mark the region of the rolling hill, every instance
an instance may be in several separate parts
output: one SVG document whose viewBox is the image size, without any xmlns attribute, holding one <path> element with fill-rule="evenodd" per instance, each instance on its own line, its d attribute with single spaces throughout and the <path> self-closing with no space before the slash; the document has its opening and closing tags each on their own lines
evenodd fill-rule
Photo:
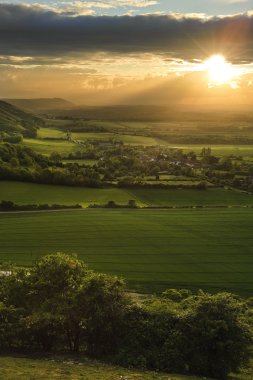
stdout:
<svg viewBox="0 0 253 380">
<path fill-rule="evenodd" d="M 16 133 L 21 134 L 26 137 L 33 137 L 36 135 L 36 131 L 39 127 L 43 125 L 43 120 L 12 105 L 4 101 L 0 101 L 0 133 L 2 132 L 7 135 L 16 134 Z"/>
<path fill-rule="evenodd" d="M 33 99 L 2 99 L 5 101 L 11 104 L 24 110 L 36 113 L 46 113 L 52 110 L 61 110 L 70 108 L 74 108 L 74 104 L 64 99 L 60 98 L 35 98 Z"/>
</svg>

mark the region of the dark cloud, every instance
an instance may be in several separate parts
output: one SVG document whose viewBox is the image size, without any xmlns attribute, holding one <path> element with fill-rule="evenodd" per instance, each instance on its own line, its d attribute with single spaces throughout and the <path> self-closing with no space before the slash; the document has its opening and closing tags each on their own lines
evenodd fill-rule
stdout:
<svg viewBox="0 0 253 380">
<path fill-rule="evenodd" d="M 0 4 L 0 55 L 49 56 L 72 55 L 89 52 L 102 51 L 120 53 L 153 52 L 166 54 L 170 56 L 186 59 L 203 58 L 213 53 L 224 53 L 230 59 L 236 62 L 247 61 L 253 61 L 253 17 L 248 15 L 240 15 L 220 18 L 202 19 L 197 17 L 169 16 L 158 16 L 152 15 L 131 17 L 127 16 L 119 16 L 115 17 L 103 16 L 99 17 L 85 16 L 72 17 L 68 15 L 61 14 L 35 7 Z"/>
</svg>

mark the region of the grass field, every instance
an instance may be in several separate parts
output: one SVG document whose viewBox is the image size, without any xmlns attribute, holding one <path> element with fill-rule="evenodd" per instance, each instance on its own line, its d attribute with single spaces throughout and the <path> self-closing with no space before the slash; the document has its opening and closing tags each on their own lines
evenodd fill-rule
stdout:
<svg viewBox="0 0 253 380">
<path fill-rule="evenodd" d="M 54 356 L 45 358 L 10 356 L 0 356 L 0 380 L 81 380 L 120 380 L 121 376 L 128 380 L 203 380 L 203 378 L 194 376 L 187 376 L 172 374 L 163 374 L 152 372 L 144 372 L 132 370 L 128 370 L 123 368 L 104 364 L 84 358 L 80 355 L 77 357 L 69 356 Z M 244 370 L 239 374 L 231 376 L 234 380 L 252 380 L 251 371 L 253 367 Z"/>
<path fill-rule="evenodd" d="M 104 140 L 115 139 L 121 141 L 126 144 L 133 145 L 146 145 L 144 146 L 152 145 L 156 145 L 157 143 L 156 139 L 152 138 L 153 137 L 140 136 L 124 134 L 106 133 L 73 133 L 72 135 L 73 139 L 80 140 L 94 139 L 95 140 Z"/>
<path fill-rule="evenodd" d="M 212 154 L 215 156 L 228 156 L 232 155 L 246 157 L 252 157 L 253 155 L 253 145 L 214 145 L 210 144 L 210 146 L 212 150 Z M 187 145 L 185 144 L 167 144 L 168 146 L 175 147 L 181 149 L 182 149 L 186 152 L 190 152 L 193 151 L 197 153 L 197 154 L 201 152 L 204 146 L 208 145 L 206 144 L 200 144 L 196 145 L 192 144 Z"/>
<path fill-rule="evenodd" d="M 145 372 L 129 370 L 119 367 L 111 366 L 94 361 L 82 359 L 80 356 L 76 359 L 72 357 L 48 357 L 48 359 L 22 357 L 0 356 L 0 380 L 54 380 L 58 379 L 65 380 L 120 380 L 121 376 L 128 380 L 200 380 L 201 378 L 193 376 L 189 376 L 161 374 L 152 372 Z"/>
<path fill-rule="evenodd" d="M 80 150 L 79 146 L 71 142 L 67 141 L 48 140 L 34 139 L 24 139 L 22 143 L 22 145 L 26 146 L 34 150 L 35 152 L 46 155 L 50 155 L 52 152 L 56 152 L 61 154 L 65 154 L 65 155 L 75 151 Z"/>
<path fill-rule="evenodd" d="M 113 200 L 119 204 L 127 204 L 128 200 L 133 198 L 133 195 L 123 189 L 115 188 L 98 189 L 94 188 L 87 188 L 49 185 L 6 181 L 2 181 L 0 184 L 0 200 L 10 200 L 18 204 L 31 204 L 35 203 L 40 204 L 46 203 L 51 204 L 58 203 L 56 204 L 72 205 L 77 203 L 82 205 L 84 207 L 94 203 L 99 204 L 104 204 L 111 200 Z M 144 205 L 140 200 L 139 205 Z M 134 198 L 137 202 L 137 198 Z"/>
<path fill-rule="evenodd" d="M 129 287 L 137 291 L 146 291 L 151 292 L 175 287 L 197 289 L 201 288 L 211 291 L 226 290 L 242 295 L 252 295 L 253 287 L 252 269 L 253 265 L 253 209 L 233 209 L 211 210 L 95 210 L 5 214 L 0 214 L 0 261 L 11 261 L 21 265 L 30 265 L 39 255 L 60 251 L 68 253 L 76 253 L 92 268 L 98 271 L 117 274 L 126 278 Z"/>
<path fill-rule="evenodd" d="M 222 205 L 228 205 L 226 206 L 235 205 L 253 205 L 253 195 L 233 190 L 227 190 L 219 188 L 210 188 L 207 190 L 177 189 L 173 190 L 174 189 L 165 190 L 167 189 L 146 189 L 137 188 L 129 190 L 133 198 L 140 199 L 144 203 L 151 206 L 157 206 L 161 207 L 172 206 L 203 205 L 209 206 Z"/>
<path fill-rule="evenodd" d="M 62 139 L 62 138 L 66 139 L 66 134 L 64 131 L 56 130 L 58 129 L 48 128 L 40 128 L 37 133 L 37 137 L 40 139 L 46 138 L 57 139 Z"/>
<path fill-rule="evenodd" d="M 160 207 L 173 206 L 205 205 L 209 206 L 222 205 L 253 205 L 253 195 L 248 194 L 235 191 L 215 188 L 201 191 L 202 190 L 181 189 L 183 190 L 174 189 L 145 189 L 137 188 L 133 189 L 111 188 L 99 189 L 48 185 L 9 181 L 0 181 L 0 200 L 10 200 L 18 204 L 45 203 L 52 204 L 54 203 L 70 205 L 78 203 L 85 207 L 92 203 L 100 204 L 104 204 L 113 199 L 116 203 L 125 204 L 131 199 L 135 199 L 139 206 L 156 206 Z"/>
</svg>

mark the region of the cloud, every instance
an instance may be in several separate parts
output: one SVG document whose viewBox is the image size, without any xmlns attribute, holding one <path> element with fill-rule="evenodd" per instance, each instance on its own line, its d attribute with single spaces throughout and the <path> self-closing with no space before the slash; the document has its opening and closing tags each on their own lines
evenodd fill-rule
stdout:
<svg viewBox="0 0 253 380">
<path fill-rule="evenodd" d="M 249 14 L 240 14 L 235 16 L 219 17 L 209 17 L 193 14 L 187 15 L 181 14 L 130 16 L 72 16 L 42 9 L 36 6 L 31 7 L 14 5 L 0 4 L 0 55 L 15 56 L 62 56 L 67 55 L 72 56 L 97 52 L 110 52 L 122 54 L 151 52 L 177 58 L 190 60 L 197 59 L 204 59 L 209 55 L 217 52 L 225 54 L 231 61 L 238 62 L 253 62 L 253 16 Z M 131 0 L 132 6 L 149 2 Z M 122 4 L 127 2 L 121 0 Z"/>
<path fill-rule="evenodd" d="M 125 8 L 133 8 L 137 9 L 146 8 L 158 4 L 157 0 L 116 0 L 94 1 L 79 0 L 71 1 L 56 1 L 50 0 L 46 3 L 38 2 L 26 3 L 25 5 L 28 7 L 46 10 L 56 12 L 54 13 L 66 14 L 70 16 L 87 15 L 94 15 L 98 12 L 105 12 L 112 9 Z M 9 3 L 7 0 L 5 3 Z M 4 2 L 4 0 L 1 1 Z"/>
</svg>

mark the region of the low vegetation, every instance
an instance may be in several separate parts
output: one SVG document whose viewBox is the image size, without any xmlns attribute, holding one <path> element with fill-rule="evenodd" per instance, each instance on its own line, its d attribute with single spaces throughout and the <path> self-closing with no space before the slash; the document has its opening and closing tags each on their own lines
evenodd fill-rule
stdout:
<svg viewBox="0 0 253 380">
<path fill-rule="evenodd" d="M 78 204 L 72 205 L 64 205 L 54 204 L 50 205 L 46 204 L 34 204 L 18 205 L 14 203 L 11 201 L 4 201 L 4 200 L 0 202 L 0 211 L 6 212 L 25 211 L 31 211 L 46 210 L 50 210 L 71 209 L 80 209 L 83 207 L 79 205 Z"/>
<path fill-rule="evenodd" d="M 119 278 L 93 272 L 85 264 L 74 257 L 58 253 L 43 257 L 27 270 L 11 266 L 3 266 L 0 279 L 0 306 L 1 350 L 27 350 L 48 351 L 67 350 L 75 352 L 81 351 L 93 358 L 101 359 L 128 367 L 213 377 L 219 379 L 224 379 L 232 372 L 238 372 L 242 366 L 249 362 L 252 341 L 252 300 L 244 300 L 227 293 L 212 295 L 200 291 L 194 294 L 187 290 L 168 289 L 159 297 L 153 296 L 141 304 L 135 304 L 127 294 L 124 282 Z"/>
<path fill-rule="evenodd" d="M 98 361 L 85 358 L 83 354 L 77 355 L 44 354 L 42 355 L 35 355 L 25 356 L 19 355 L 5 356 L 7 355 L 0 356 L 0 375 L 3 380 L 46 380 L 44 379 L 57 380 L 59 379 L 64 380 L 168 380 L 168 375 L 160 373 L 136 370 L 132 369 L 130 370 L 120 367 L 102 363 Z M 200 380 L 199 377 L 173 374 L 169 376 L 172 380 Z"/>
</svg>

